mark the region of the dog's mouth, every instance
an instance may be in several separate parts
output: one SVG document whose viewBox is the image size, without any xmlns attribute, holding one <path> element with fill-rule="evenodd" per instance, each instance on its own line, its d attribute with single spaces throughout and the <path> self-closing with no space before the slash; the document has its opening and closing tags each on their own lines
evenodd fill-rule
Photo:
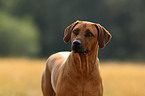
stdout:
<svg viewBox="0 0 145 96">
<path fill-rule="evenodd" d="M 81 46 L 74 46 L 72 45 L 73 54 L 74 53 L 81 53 L 85 55 L 90 51 L 87 49 L 85 49 Z"/>
</svg>

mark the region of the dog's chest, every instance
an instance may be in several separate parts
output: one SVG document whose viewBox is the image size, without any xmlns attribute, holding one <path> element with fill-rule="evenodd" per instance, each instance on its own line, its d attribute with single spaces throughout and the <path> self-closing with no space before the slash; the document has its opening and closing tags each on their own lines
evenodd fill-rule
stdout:
<svg viewBox="0 0 145 96">
<path fill-rule="evenodd" d="M 80 77 L 79 74 L 77 78 L 69 75 L 68 74 L 65 78 L 65 80 L 64 78 L 62 83 L 61 81 L 61 88 L 59 88 L 60 90 L 59 89 L 59 94 L 64 94 L 61 96 L 103 96 L 101 95 L 102 93 L 102 82 L 100 82 L 100 78 L 98 77 L 88 77 L 84 76 Z"/>
</svg>

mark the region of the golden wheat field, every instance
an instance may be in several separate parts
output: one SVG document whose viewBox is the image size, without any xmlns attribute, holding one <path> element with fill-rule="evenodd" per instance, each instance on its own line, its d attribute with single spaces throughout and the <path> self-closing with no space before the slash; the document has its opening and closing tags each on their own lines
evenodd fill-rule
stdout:
<svg viewBox="0 0 145 96">
<path fill-rule="evenodd" d="M 28 59 L 4 58 L 0 58 L 0 96 L 42 96 L 41 89 L 41 77 L 43 70 L 44 69 L 46 60 L 32 59 Z M 104 96 L 145 96 L 145 63 L 143 66 L 143 63 L 123 62 L 101 62 L 101 74 L 103 79 L 104 87 Z"/>
</svg>

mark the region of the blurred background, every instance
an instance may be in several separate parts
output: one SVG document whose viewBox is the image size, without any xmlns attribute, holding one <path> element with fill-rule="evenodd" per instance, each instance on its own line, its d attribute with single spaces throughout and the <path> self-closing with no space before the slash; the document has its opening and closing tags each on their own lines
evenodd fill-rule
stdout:
<svg viewBox="0 0 145 96">
<path fill-rule="evenodd" d="M 84 20 L 99 23 L 107 29 L 111 33 L 113 37 L 108 45 L 104 49 L 99 51 L 99 57 L 104 60 L 109 59 L 126 60 L 124 59 L 137 60 L 144 60 L 145 56 L 145 27 L 144 29 L 145 21 L 145 5 L 144 7 L 145 1 L 143 0 L 90 0 L 74 0 L 70 1 L 66 0 L 8 0 L 10 1 L 4 0 L 0 0 L 0 57 L 14 56 L 19 57 L 23 56 L 34 57 L 47 57 L 51 54 L 58 51 L 65 50 L 70 50 L 70 44 L 65 44 L 63 41 L 63 33 L 65 28 L 69 25 L 77 20 Z"/>
<path fill-rule="evenodd" d="M 104 81 L 105 91 L 105 96 L 145 96 L 144 88 L 145 90 L 145 36 L 145 0 L 70 0 L 72 1 L 66 0 L 0 0 L 0 76 L 5 78 L 0 78 L 0 96 L 38 96 L 42 95 L 41 92 L 40 81 L 41 83 L 41 75 L 43 71 L 45 64 L 46 58 L 52 54 L 59 51 L 71 50 L 71 43 L 65 44 L 63 41 L 63 36 L 65 28 L 69 25 L 77 20 L 82 20 L 89 21 L 101 24 L 103 26 L 112 34 L 112 38 L 105 48 L 99 50 L 99 57 L 101 61 L 102 76 Z"/>
</svg>

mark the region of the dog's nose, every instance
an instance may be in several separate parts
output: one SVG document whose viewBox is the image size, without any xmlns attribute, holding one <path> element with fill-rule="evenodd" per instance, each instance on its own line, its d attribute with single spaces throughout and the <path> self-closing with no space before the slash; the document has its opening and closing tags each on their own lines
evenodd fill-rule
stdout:
<svg viewBox="0 0 145 96">
<path fill-rule="evenodd" d="M 73 43 L 74 46 L 77 46 L 81 45 L 81 41 L 79 40 L 74 40 Z"/>
</svg>

